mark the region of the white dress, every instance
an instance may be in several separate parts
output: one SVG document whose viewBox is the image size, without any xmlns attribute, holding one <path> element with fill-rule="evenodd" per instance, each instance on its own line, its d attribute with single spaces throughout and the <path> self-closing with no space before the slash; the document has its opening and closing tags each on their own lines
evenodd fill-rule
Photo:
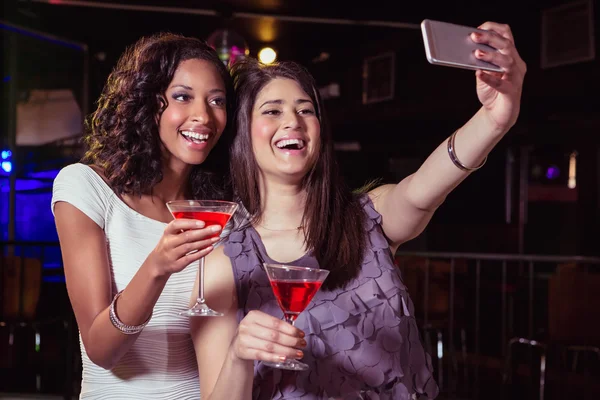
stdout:
<svg viewBox="0 0 600 400">
<path fill-rule="evenodd" d="M 133 345 L 112 370 L 106 370 L 94 364 L 88 357 L 80 337 L 83 371 L 80 399 L 200 399 L 198 372 L 194 349 L 190 334 L 188 317 L 178 316 L 179 312 L 188 308 L 197 272 L 197 263 L 192 263 L 182 271 L 170 277 L 154 308 L 152 318 Z M 56 202 L 65 201 L 79 209 L 105 231 L 114 294 L 125 288 L 163 234 L 166 224 L 141 215 L 126 205 L 94 170 L 83 164 L 73 164 L 62 169 L 54 181 L 52 203 L 52 211 Z"/>
</svg>

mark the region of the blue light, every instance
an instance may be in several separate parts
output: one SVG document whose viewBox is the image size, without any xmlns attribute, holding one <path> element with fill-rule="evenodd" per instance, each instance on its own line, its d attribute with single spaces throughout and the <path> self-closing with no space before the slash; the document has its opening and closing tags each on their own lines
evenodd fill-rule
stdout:
<svg viewBox="0 0 600 400">
<path fill-rule="evenodd" d="M 5 30 L 15 32 L 23 35 L 32 37 L 36 39 L 47 41 L 62 46 L 83 51 L 86 51 L 86 46 L 75 42 L 71 42 L 51 37 L 44 36 L 37 33 L 31 32 L 20 28 L 14 25 L 0 22 L 0 28 Z M 49 3 L 53 3 L 52 1 Z"/>
<path fill-rule="evenodd" d="M 552 165 L 547 168 L 546 175 L 547 179 L 552 180 L 558 178 L 560 175 L 560 170 L 556 165 Z"/>
<path fill-rule="evenodd" d="M 1 153 L 1 157 L 4 161 L 5 160 L 12 156 L 12 152 L 9 150 L 3 150 Z"/>
<path fill-rule="evenodd" d="M 12 170 L 12 163 L 9 161 L 3 161 L 1 165 L 3 170 L 7 173 L 10 173 Z"/>
</svg>

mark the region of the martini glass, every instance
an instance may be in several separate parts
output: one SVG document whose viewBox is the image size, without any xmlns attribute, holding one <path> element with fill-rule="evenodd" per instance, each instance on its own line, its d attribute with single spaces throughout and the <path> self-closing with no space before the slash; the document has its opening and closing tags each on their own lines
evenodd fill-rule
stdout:
<svg viewBox="0 0 600 400">
<path fill-rule="evenodd" d="M 194 219 L 204 221 L 206 227 L 213 225 L 220 225 L 223 229 L 237 208 L 237 203 L 224 201 L 208 200 L 178 200 L 165 203 L 175 219 Z M 189 309 L 179 314 L 192 317 L 199 316 L 223 316 L 222 313 L 212 310 L 206 303 L 204 296 L 204 273 L 205 259 L 203 257 L 199 259 L 199 293 L 195 304 Z M 218 237 L 221 232 L 217 232 L 209 237 Z"/>
<path fill-rule="evenodd" d="M 284 314 L 285 321 L 293 325 L 299 314 L 305 309 L 319 289 L 329 273 L 328 270 L 276 264 L 269 264 L 265 263 L 264 266 L 266 271 L 275 296 Z M 285 369 L 299 371 L 308 370 L 308 365 L 293 359 L 288 359 L 282 362 L 262 362 L 266 365 L 275 368 Z"/>
</svg>

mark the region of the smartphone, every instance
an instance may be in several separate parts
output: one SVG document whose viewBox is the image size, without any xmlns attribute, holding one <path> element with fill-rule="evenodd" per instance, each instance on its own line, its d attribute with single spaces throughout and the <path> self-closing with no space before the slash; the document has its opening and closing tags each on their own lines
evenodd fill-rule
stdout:
<svg viewBox="0 0 600 400">
<path fill-rule="evenodd" d="M 444 22 L 426 19 L 421 22 L 421 29 L 423 37 L 426 57 L 430 64 L 475 70 L 479 69 L 498 72 L 503 72 L 502 68 L 492 63 L 477 59 L 474 55 L 474 52 L 477 48 L 487 52 L 494 52 L 499 50 L 485 44 L 476 43 L 471 39 L 470 34 L 476 31 L 481 32 L 486 32 L 480 29 Z"/>
</svg>

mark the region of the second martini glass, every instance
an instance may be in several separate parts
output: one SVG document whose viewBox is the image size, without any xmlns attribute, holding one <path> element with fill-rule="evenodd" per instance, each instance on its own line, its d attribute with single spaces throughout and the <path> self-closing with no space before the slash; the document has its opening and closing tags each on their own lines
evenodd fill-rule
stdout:
<svg viewBox="0 0 600 400">
<path fill-rule="evenodd" d="M 237 208 L 237 203 L 225 201 L 209 200 L 178 200 L 165 203 L 175 219 L 193 219 L 205 221 L 205 226 L 216 225 L 220 225 L 223 229 Z M 189 309 L 180 313 L 180 315 L 195 316 L 223 316 L 223 314 L 211 309 L 206 303 L 204 296 L 204 273 L 205 259 L 203 257 L 199 259 L 199 293 L 195 304 Z M 209 237 L 218 237 L 221 232 L 219 232 Z"/>
<path fill-rule="evenodd" d="M 272 288 L 276 298 L 284 314 L 285 321 L 293 325 L 298 316 L 308 305 L 323 283 L 329 272 L 328 270 L 276 264 L 269 264 L 265 263 L 264 265 Z M 287 359 L 282 362 L 262 362 L 266 365 L 276 368 L 300 371 L 309 369 L 308 365 L 293 359 Z"/>
</svg>

